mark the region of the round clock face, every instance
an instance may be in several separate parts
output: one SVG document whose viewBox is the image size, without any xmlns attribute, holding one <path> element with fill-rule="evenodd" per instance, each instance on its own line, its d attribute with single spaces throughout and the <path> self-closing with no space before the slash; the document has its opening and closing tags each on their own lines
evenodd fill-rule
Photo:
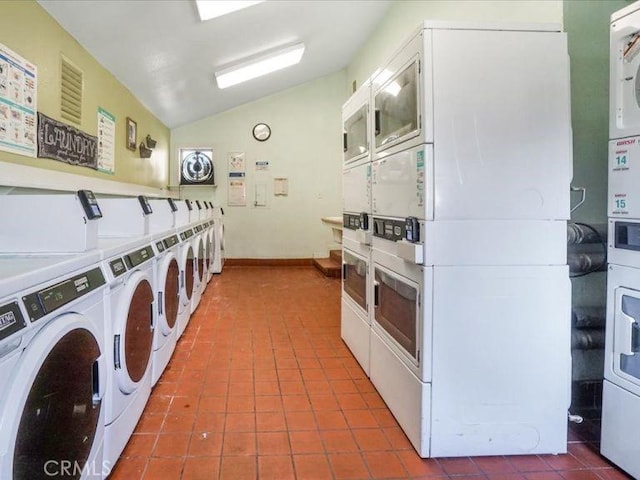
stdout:
<svg viewBox="0 0 640 480">
<path fill-rule="evenodd" d="M 213 166 L 212 159 L 204 153 L 197 151 L 195 151 L 184 158 L 182 165 L 182 175 L 185 180 L 191 183 L 206 183 L 212 180 L 213 172 Z"/>
<path fill-rule="evenodd" d="M 271 133 L 270 127 L 264 123 L 260 123 L 255 125 L 253 129 L 253 135 L 256 140 L 261 141 L 266 141 L 270 137 Z"/>
</svg>

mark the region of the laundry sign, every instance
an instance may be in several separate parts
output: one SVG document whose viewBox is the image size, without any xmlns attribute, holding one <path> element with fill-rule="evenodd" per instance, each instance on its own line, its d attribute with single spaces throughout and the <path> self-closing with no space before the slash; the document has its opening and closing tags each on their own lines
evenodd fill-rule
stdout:
<svg viewBox="0 0 640 480">
<path fill-rule="evenodd" d="M 39 112 L 38 113 L 38 133 L 37 137 L 38 157 L 45 158 L 49 158 L 71 164 L 97 169 L 97 137 L 93 136 L 81 131 L 74 127 L 55 120 Z"/>
</svg>

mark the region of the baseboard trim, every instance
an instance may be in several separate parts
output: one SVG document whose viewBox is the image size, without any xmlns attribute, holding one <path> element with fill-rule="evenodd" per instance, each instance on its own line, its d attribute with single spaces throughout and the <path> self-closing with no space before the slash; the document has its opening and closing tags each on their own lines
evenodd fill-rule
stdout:
<svg viewBox="0 0 640 480">
<path fill-rule="evenodd" d="M 313 258 L 307 258 L 281 259 L 276 258 L 268 259 L 236 258 L 225 258 L 225 267 L 244 266 L 266 266 L 289 267 L 313 266 Z"/>
</svg>

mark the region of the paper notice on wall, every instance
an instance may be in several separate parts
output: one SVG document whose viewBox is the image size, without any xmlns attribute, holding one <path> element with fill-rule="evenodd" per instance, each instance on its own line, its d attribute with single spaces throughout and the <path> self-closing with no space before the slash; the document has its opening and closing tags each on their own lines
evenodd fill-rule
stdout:
<svg viewBox="0 0 640 480">
<path fill-rule="evenodd" d="M 255 164 L 255 170 L 258 171 L 268 171 L 269 169 L 269 162 L 267 161 L 256 161 Z"/>
<path fill-rule="evenodd" d="M 228 152 L 228 170 L 229 174 L 234 173 L 245 173 L 245 156 L 244 152 Z"/>
<path fill-rule="evenodd" d="M 274 180 L 274 196 L 288 196 L 289 187 L 288 182 L 288 178 L 284 177 L 275 177 Z"/>
<path fill-rule="evenodd" d="M 239 173 L 229 173 L 227 190 L 228 194 L 228 206 L 246 206 L 246 181 L 244 173 Z"/>
<path fill-rule="evenodd" d="M 115 116 L 98 106 L 98 157 L 97 164 L 98 170 L 110 174 L 114 174 L 115 168 Z"/>
<path fill-rule="evenodd" d="M 33 64 L 24 59 L 0 43 L 0 150 L 31 157 L 36 157 L 36 132 L 37 122 L 36 118 L 37 104 L 37 67 Z"/>
</svg>

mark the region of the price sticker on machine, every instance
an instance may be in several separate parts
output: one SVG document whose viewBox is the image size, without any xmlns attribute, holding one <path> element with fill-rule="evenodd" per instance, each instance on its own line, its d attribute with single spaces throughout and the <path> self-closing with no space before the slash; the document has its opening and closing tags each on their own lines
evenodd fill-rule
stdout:
<svg viewBox="0 0 640 480">
<path fill-rule="evenodd" d="M 612 171 L 622 171 L 629 170 L 630 166 L 630 151 L 627 149 L 619 149 L 621 150 L 616 150 L 614 156 L 612 164 Z"/>
<path fill-rule="evenodd" d="M 615 193 L 613 197 L 613 215 L 629 215 L 627 193 Z"/>
</svg>

